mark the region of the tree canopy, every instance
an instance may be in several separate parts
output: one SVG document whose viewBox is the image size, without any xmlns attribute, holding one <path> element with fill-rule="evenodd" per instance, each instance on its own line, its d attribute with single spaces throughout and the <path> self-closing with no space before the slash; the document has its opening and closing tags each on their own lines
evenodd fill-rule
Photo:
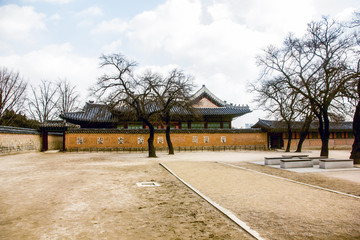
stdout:
<svg viewBox="0 0 360 240">
<path fill-rule="evenodd" d="M 359 77 L 359 60 L 357 39 L 356 34 L 343 24 L 335 20 L 324 17 L 322 20 L 309 23 L 307 31 L 303 37 L 299 38 L 291 34 L 286 38 L 281 47 L 270 46 L 264 50 L 264 53 L 258 57 L 258 63 L 262 68 L 262 72 L 261 79 L 268 81 L 270 79 L 277 79 L 278 84 L 290 89 L 308 102 L 312 111 L 319 122 L 319 131 L 322 142 L 321 156 L 328 156 L 329 126 L 330 116 L 343 116 L 351 112 L 353 105 L 348 101 L 355 96 L 355 89 L 352 87 Z"/>
</svg>

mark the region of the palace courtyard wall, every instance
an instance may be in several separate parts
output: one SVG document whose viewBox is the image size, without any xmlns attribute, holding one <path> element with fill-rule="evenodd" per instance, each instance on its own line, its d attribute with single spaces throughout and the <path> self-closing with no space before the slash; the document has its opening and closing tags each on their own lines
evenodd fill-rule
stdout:
<svg viewBox="0 0 360 240">
<path fill-rule="evenodd" d="M 20 152 L 37 151 L 41 150 L 42 141 L 40 132 L 34 129 L 13 127 L 4 126 L 0 126 L 0 153 L 13 153 Z M 55 150 L 62 149 L 62 145 L 63 139 L 62 135 L 55 133 L 49 133 L 48 138 L 48 150 Z"/>
<path fill-rule="evenodd" d="M 197 150 L 206 149 L 230 149 L 237 146 L 250 149 L 267 150 L 267 134 L 259 130 L 247 129 L 209 130 L 211 129 L 195 130 L 196 129 L 186 130 L 174 129 L 171 133 L 171 140 L 175 148 L 185 148 Z M 147 140 L 149 136 L 149 132 L 145 129 L 131 130 L 117 130 L 79 129 L 68 131 L 65 136 L 65 140 L 66 150 L 71 151 L 88 151 L 101 149 L 104 150 L 147 149 Z M 154 144 L 157 149 L 167 148 L 165 130 L 156 130 L 155 135 Z"/>
</svg>

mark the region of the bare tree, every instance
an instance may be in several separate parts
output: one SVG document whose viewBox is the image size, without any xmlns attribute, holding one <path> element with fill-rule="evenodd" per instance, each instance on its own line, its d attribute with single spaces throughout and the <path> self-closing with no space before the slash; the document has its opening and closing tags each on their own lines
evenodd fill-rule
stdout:
<svg viewBox="0 0 360 240">
<path fill-rule="evenodd" d="M 78 102 L 79 96 L 80 96 L 76 90 L 76 86 L 71 85 L 71 84 L 68 80 L 64 79 L 65 80 L 59 80 L 56 85 L 57 85 L 57 90 L 59 98 L 59 99 L 56 104 L 56 107 L 59 114 L 62 114 L 68 112 L 76 111 L 78 108 Z"/>
<path fill-rule="evenodd" d="M 344 25 L 324 17 L 320 22 L 313 22 L 308 25 L 307 33 L 301 40 L 291 35 L 285 40 L 283 47 L 278 49 L 273 47 L 268 48 L 263 56 L 258 59 L 266 74 L 277 76 L 281 78 L 283 84 L 291 88 L 307 100 L 310 104 L 312 111 L 318 119 L 320 136 L 322 141 L 321 156 L 328 156 L 329 128 L 330 119 L 329 112 L 346 115 L 349 111 L 349 105 L 347 99 L 352 93 L 349 85 L 353 80 L 358 78 L 359 74 L 355 68 L 358 56 L 355 55 L 356 41 L 353 34 L 347 34 Z"/>
<path fill-rule="evenodd" d="M 20 109 L 23 109 L 23 104 L 25 97 L 25 91 L 28 84 L 19 76 L 21 75 L 17 72 L 10 71 L 6 67 L 0 68 L 0 119 L 5 111 L 10 111 L 12 110 L 16 112 Z"/>
<path fill-rule="evenodd" d="M 102 55 L 101 58 L 102 61 L 100 65 L 103 68 L 107 68 L 108 72 L 98 79 L 97 85 L 93 90 L 94 94 L 105 103 L 109 105 L 112 109 L 121 114 L 126 114 L 128 118 L 132 118 L 144 122 L 151 132 L 148 139 L 148 145 L 149 157 L 156 157 L 156 153 L 154 145 L 154 133 L 153 118 L 161 111 L 156 107 L 155 100 L 151 93 L 152 89 L 148 82 L 157 81 L 158 75 L 148 72 L 139 76 L 134 76 L 134 68 L 138 65 L 134 62 L 129 60 L 124 56 L 120 54 L 114 54 L 110 55 Z"/>
<path fill-rule="evenodd" d="M 357 104 L 356 109 L 353 120 L 353 128 L 354 138 L 354 142 L 352 146 L 352 149 L 350 158 L 353 159 L 354 159 L 354 163 L 360 164 L 360 80 L 358 80 L 357 91 L 359 99 Z"/>
<path fill-rule="evenodd" d="M 354 81 L 354 85 L 353 89 L 357 89 L 356 90 L 354 98 L 357 103 L 353 119 L 353 126 L 354 142 L 352 146 L 352 149 L 350 157 L 352 159 L 354 159 L 354 163 L 360 164 L 360 77 Z M 359 29 L 360 25 L 360 12 L 356 12 L 354 20 L 352 21 L 352 25 L 351 27 Z M 357 38 L 357 45 L 360 46 L 360 37 L 358 32 L 356 36 Z M 358 61 L 357 71 L 359 72 L 360 70 L 360 58 Z M 360 51 L 357 51 L 358 55 L 360 55 Z"/>
<path fill-rule="evenodd" d="M 29 113 L 33 119 L 40 121 L 38 122 L 43 122 L 49 120 L 53 120 L 57 115 L 56 108 L 56 104 L 58 99 L 57 94 L 57 90 L 52 82 L 47 81 L 43 80 L 37 88 L 31 87 L 32 93 L 32 98 L 29 99 Z"/>
<path fill-rule="evenodd" d="M 166 139 L 168 147 L 169 154 L 174 154 L 174 149 L 172 144 L 170 135 L 171 127 L 171 121 L 174 117 L 178 116 L 187 112 L 193 112 L 189 101 L 190 95 L 193 89 L 194 85 L 191 76 L 186 76 L 183 72 L 173 68 L 165 78 L 161 77 L 154 79 L 147 79 L 151 81 L 148 82 L 152 89 L 153 98 L 160 110 L 158 114 L 160 120 L 165 123 L 166 129 Z"/>
<path fill-rule="evenodd" d="M 250 85 L 250 91 L 255 92 L 258 96 L 254 99 L 260 109 L 261 108 L 277 118 L 279 118 L 286 123 L 287 129 L 288 141 L 287 146 L 285 151 L 290 152 L 291 143 L 292 139 L 292 122 L 294 121 L 298 114 L 295 107 L 295 103 L 298 101 L 298 94 L 290 88 L 282 84 L 280 80 L 275 78 L 276 79 L 272 79 L 260 80 L 259 85 L 253 84 Z"/>
</svg>

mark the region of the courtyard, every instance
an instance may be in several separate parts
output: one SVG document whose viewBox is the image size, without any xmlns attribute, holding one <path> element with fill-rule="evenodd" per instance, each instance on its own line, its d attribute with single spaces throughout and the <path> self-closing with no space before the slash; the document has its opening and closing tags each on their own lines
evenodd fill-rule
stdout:
<svg viewBox="0 0 360 240">
<path fill-rule="evenodd" d="M 278 152 L 257 152 L 253 151 L 229 152 L 184 152 L 169 156 L 165 153 L 158 153 L 158 158 L 147 158 L 145 153 L 123 153 L 109 152 L 87 153 L 61 153 L 53 152 L 6 155 L 0 156 L 0 239 L 254 239 L 253 237 L 183 184 L 158 163 L 164 164 L 179 177 L 218 204 L 227 209 L 244 222 L 264 239 L 360 239 L 360 199 L 355 196 L 360 196 L 360 167 L 347 171 L 323 171 L 307 173 L 298 173 L 252 163 L 258 161 L 262 161 L 265 156 L 278 156 L 282 154 Z M 355 197 L 347 196 L 287 181 L 281 178 L 293 180 L 349 194 Z M 348 151 L 330 151 L 330 157 L 348 157 Z M 318 156 L 318 151 L 307 152 L 312 156 Z"/>
</svg>

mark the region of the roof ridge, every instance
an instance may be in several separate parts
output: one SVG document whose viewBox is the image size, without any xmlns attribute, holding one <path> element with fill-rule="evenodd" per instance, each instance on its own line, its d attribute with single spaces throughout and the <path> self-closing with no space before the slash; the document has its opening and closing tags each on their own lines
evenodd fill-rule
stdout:
<svg viewBox="0 0 360 240">
<path fill-rule="evenodd" d="M 219 105 L 224 106 L 226 105 L 226 103 L 215 95 L 204 85 L 203 84 L 202 88 L 197 91 L 190 99 L 192 101 L 206 94 L 213 100 L 219 104 Z"/>
</svg>

